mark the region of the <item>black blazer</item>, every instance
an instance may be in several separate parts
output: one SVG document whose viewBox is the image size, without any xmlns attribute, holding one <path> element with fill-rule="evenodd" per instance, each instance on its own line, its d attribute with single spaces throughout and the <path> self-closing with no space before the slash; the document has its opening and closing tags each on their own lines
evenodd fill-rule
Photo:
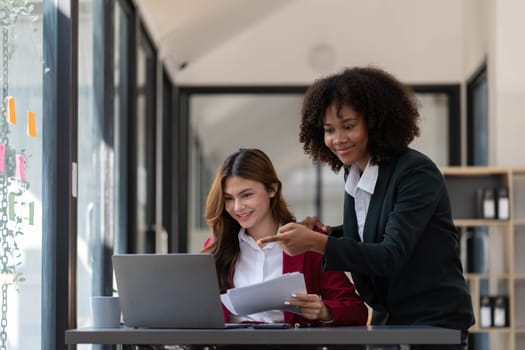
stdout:
<svg viewBox="0 0 525 350">
<path fill-rule="evenodd" d="M 408 150 L 396 160 L 379 167 L 378 179 L 370 203 L 363 231 L 364 243 L 359 238 L 353 198 L 345 192 L 344 225 L 334 229 L 328 240 L 324 260 L 324 269 L 350 271 L 359 294 L 374 310 L 388 313 L 387 325 L 431 325 L 466 330 L 474 323 L 471 298 L 465 281 L 459 256 L 459 238 L 452 219 L 450 200 L 441 172 L 429 158 L 414 150 Z"/>
</svg>

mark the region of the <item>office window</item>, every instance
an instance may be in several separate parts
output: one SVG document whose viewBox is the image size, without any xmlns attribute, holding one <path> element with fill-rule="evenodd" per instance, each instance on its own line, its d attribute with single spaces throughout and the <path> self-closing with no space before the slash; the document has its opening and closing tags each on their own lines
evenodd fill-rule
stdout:
<svg viewBox="0 0 525 350">
<path fill-rule="evenodd" d="M 130 231 L 134 233 L 133 238 L 132 251 L 142 253 L 155 251 L 155 229 L 154 225 L 156 218 L 156 137 L 156 60 L 154 48 L 142 26 L 137 33 L 136 60 L 136 116 L 133 137 L 130 141 L 130 159 L 133 159 L 135 176 L 134 185 L 136 192 L 132 200 L 134 204 L 131 215 L 134 221 Z"/>
<path fill-rule="evenodd" d="M 114 31 L 119 31 L 123 15 L 118 3 L 83 0 L 79 2 L 78 13 L 79 22 L 78 37 L 78 149 L 77 264 L 77 326 L 82 327 L 91 325 L 90 296 L 113 295 L 113 285 L 111 258 L 119 242 L 117 229 L 124 220 L 119 198 L 123 195 L 120 183 L 121 159 L 123 153 L 121 139 L 126 127 L 122 120 L 123 106 L 119 103 L 127 101 L 127 97 L 119 85 L 122 81 L 121 64 L 120 40 L 127 40 Z M 79 349 L 92 347 L 87 345 L 79 345 Z"/>
<path fill-rule="evenodd" d="M 16 17 L 9 17 L 9 13 L 0 11 L 0 90 L 2 94 L 0 104 L 1 108 L 0 129 L 0 272 L 0 301 L 0 348 L 12 350 L 41 348 L 42 246 L 42 130 L 44 119 L 42 114 L 43 72 L 42 14 L 42 5 L 37 3 L 30 2 L 26 4 L 16 4 L 29 10 L 29 15 L 20 14 Z"/>
<path fill-rule="evenodd" d="M 127 252 L 127 156 L 129 101 L 130 36 L 133 14 L 126 0 L 113 2 L 81 0 L 78 5 L 78 136 L 77 140 L 78 158 L 77 251 L 76 273 L 77 281 L 76 307 L 77 327 L 91 326 L 90 297 L 98 295 L 112 295 L 114 290 L 113 272 L 110 258 L 114 252 Z M 78 345 L 77 349 L 99 348 L 99 346 Z"/>
<path fill-rule="evenodd" d="M 82 327 L 89 326 L 91 322 L 89 299 L 91 295 L 101 295 L 102 287 L 96 280 L 100 274 L 103 245 L 102 228 L 103 224 L 102 207 L 104 203 L 101 191 L 102 187 L 102 180 L 100 170 L 100 158 L 103 152 L 108 151 L 102 139 L 102 131 L 98 121 L 95 117 L 93 71 L 93 47 L 94 7 L 91 1 L 84 0 L 79 2 L 78 55 L 78 174 L 78 195 L 77 220 L 78 224 L 77 239 L 77 326 Z"/>
<path fill-rule="evenodd" d="M 479 70 L 467 84 L 467 161 L 468 165 L 484 166 L 488 165 L 488 87 L 486 65 L 484 65 Z"/>
<path fill-rule="evenodd" d="M 114 117 L 114 141 L 115 163 L 115 188 L 114 205 L 115 209 L 114 230 L 116 236 L 115 247 L 115 252 L 125 253 L 127 250 L 127 243 L 128 227 L 127 222 L 128 194 L 127 190 L 128 186 L 128 150 L 127 148 L 130 107 L 129 88 L 130 80 L 128 72 L 130 68 L 129 54 L 130 50 L 130 34 L 132 22 L 131 18 L 131 10 L 126 4 L 120 1 L 116 1 L 114 11 Z"/>
</svg>

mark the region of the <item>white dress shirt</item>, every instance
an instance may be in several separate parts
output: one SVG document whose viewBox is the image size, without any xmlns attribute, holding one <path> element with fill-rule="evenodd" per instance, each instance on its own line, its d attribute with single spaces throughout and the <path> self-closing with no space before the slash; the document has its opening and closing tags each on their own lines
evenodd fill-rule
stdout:
<svg viewBox="0 0 525 350">
<path fill-rule="evenodd" d="M 283 267 L 283 252 L 275 242 L 268 243 L 262 248 L 259 247 L 254 239 L 246 233 L 244 229 L 241 229 L 238 235 L 240 246 L 240 256 L 236 266 L 233 281 L 235 287 L 239 287 L 249 285 L 278 277 L 282 275 Z M 274 322 L 284 322 L 284 315 L 282 311 L 274 310 L 270 311 L 242 316 L 230 315 L 230 322 L 238 323 L 244 321 L 251 321 L 271 323 Z"/>
<path fill-rule="evenodd" d="M 378 165 L 371 165 L 369 161 L 361 176 L 359 167 L 355 164 L 351 166 L 345 184 L 345 191 L 354 198 L 354 204 L 358 227 L 358 232 L 362 242 L 363 240 L 363 234 L 365 222 L 371 198 L 373 194 L 378 177 Z"/>
</svg>

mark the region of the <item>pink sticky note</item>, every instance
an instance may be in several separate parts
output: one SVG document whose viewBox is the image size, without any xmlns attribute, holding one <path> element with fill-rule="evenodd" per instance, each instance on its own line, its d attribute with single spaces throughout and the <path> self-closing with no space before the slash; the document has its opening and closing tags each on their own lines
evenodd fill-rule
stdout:
<svg viewBox="0 0 525 350">
<path fill-rule="evenodd" d="M 23 154 L 16 154 L 15 176 L 17 178 L 20 180 L 24 181 L 25 179 L 24 167 L 25 165 L 25 158 Z"/>
<path fill-rule="evenodd" d="M 3 173 L 4 171 L 5 159 L 6 145 L 4 144 L 0 144 L 0 172 Z"/>
</svg>

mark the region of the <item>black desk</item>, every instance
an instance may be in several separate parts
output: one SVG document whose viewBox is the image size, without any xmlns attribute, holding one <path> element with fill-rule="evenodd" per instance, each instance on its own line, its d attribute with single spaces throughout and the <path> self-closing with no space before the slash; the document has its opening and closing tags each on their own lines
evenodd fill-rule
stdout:
<svg viewBox="0 0 525 350">
<path fill-rule="evenodd" d="M 232 344 L 278 344 L 282 345 L 297 344 L 327 345 L 346 344 L 459 344 L 461 335 L 459 330 L 429 327 L 373 326 L 365 326 L 361 327 L 333 327 L 285 329 L 254 329 L 250 328 L 234 329 L 136 329 L 123 327 L 119 329 L 104 329 L 82 328 L 65 331 L 65 344 L 162 344 L 167 345 Z"/>
</svg>

